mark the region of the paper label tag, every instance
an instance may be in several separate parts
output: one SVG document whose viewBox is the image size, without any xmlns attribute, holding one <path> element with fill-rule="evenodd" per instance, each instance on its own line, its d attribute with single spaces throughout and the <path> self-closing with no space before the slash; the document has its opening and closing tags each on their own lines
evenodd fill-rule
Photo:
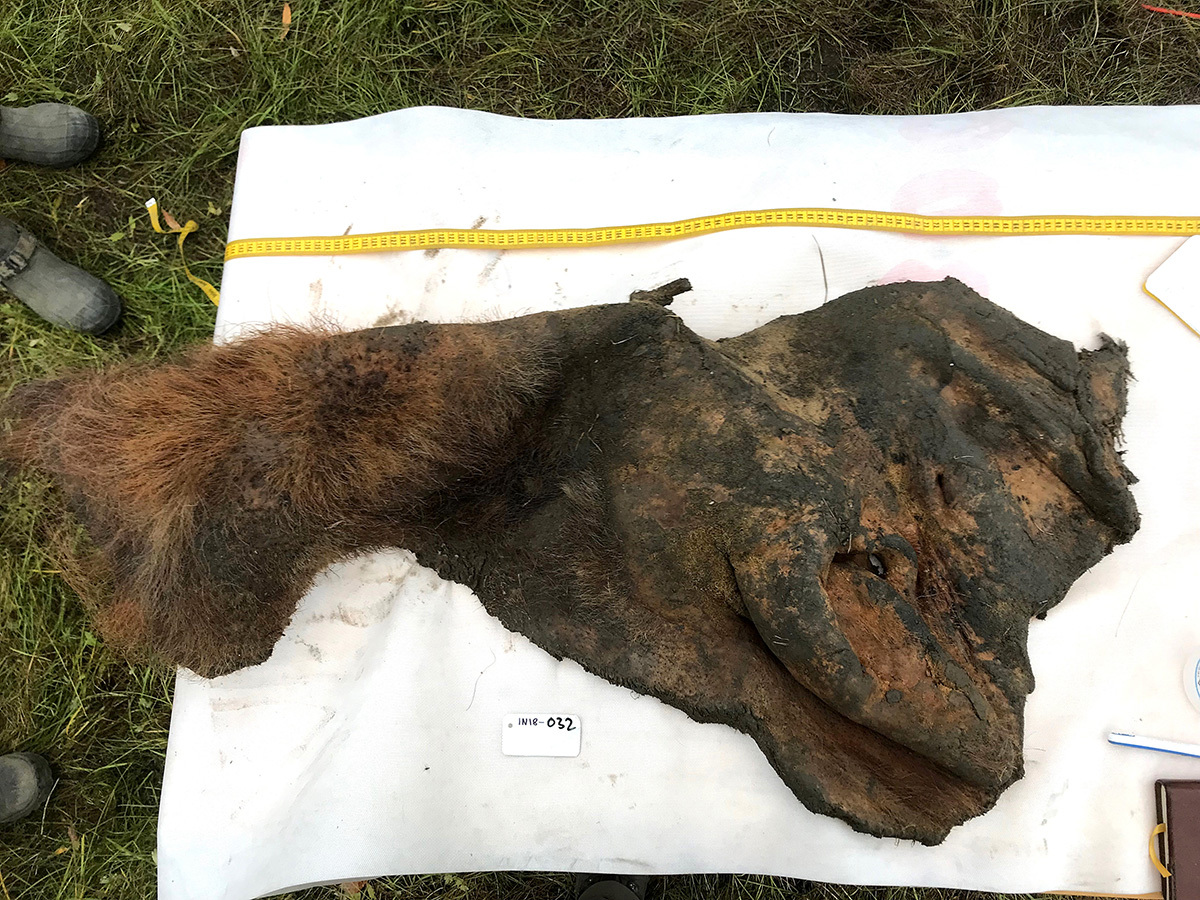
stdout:
<svg viewBox="0 0 1200 900">
<path fill-rule="evenodd" d="M 573 757 L 579 755 L 581 747 L 581 726 L 579 716 L 571 714 L 520 713 L 505 715 L 502 725 L 502 753 L 508 756 Z"/>
</svg>

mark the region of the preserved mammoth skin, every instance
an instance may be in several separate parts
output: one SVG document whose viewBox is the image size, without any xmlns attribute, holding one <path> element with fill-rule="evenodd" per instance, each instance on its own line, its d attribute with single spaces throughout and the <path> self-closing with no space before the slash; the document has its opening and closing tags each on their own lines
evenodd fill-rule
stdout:
<svg viewBox="0 0 1200 900">
<path fill-rule="evenodd" d="M 657 697 L 702 722 L 723 722 L 750 735 L 803 804 L 873 834 L 938 843 L 953 826 L 988 809 L 1022 770 L 1023 706 L 1034 680 L 1025 647 L 1028 621 L 1059 602 L 1077 577 L 1138 529 L 1130 476 L 1116 452 L 1128 373 L 1124 347 L 1106 338 L 1099 350 L 1079 352 L 949 280 L 869 288 L 723 341 L 703 340 L 659 304 L 636 302 L 582 308 L 484 324 L 416 324 L 345 333 L 276 329 L 227 346 L 199 348 L 168 364 L 128 365 L 26 385 L 9 398 L 6 455 L 52 475 L 92 538 L 91 579 L 107 586 L 95 614 L 108 639 L 211 676 L 265 660 L 316 573 L 333 562 L 375 547 L 407 547 L 427 567 L 474 590 L 492 615 L 557 657 L 569 657 L 605 679 Z"/>
</svg>

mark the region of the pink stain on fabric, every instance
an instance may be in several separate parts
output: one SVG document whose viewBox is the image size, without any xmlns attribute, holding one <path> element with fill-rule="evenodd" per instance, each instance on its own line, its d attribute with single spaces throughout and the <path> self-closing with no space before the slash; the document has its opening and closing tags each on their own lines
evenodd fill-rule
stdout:
<svg viewBox="0 0 1200 900">
<path fill-rule="evenodd" d="M 896 191 L 890 210 L 930 215 L 997 215 L 1003 212 L 996 179 L 975 170 L 963 169 L 949 169 L 923 174 L 907 182 Z M 982 272 L 952 259 L 940 266 L 929 263 L 926 259 L 906 259 L 872 282 L 877 285 L 909 281 L 937 281 L 949 276 L 954 277 L 986 296 L 989 282 Z M 916 240 L 945 240 L 937 237 L 926 238 Z"/>
<path fill-rule="evenodd" d="M 978 115 L 969 113 L 965 115 L 941 116 L 918 116 L 902 117 L 898 129 L 900 135 L 913 142 L 928 145 L 935 143 L 940 144 L 939 152 L 949 152 L 987 147 L 993 145 L 1015 128 L 1014 123 L 1008 119 L 991 114 Z"/>
<path fill-rule="evenodd" d="M 896 191 L 890 211 L 916 213 L 930 215 L 996 215 L 1002 213 L 1003 205 L 1000 200 L 996 179 L 978 171 L 966 169 L 948 169 L 923 174 L 907 182 Z"/>
</svg>

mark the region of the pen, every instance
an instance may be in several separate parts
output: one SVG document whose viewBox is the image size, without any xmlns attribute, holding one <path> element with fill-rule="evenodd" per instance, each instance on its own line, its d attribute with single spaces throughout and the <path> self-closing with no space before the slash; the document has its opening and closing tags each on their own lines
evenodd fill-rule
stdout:
<svg viewBox="0 0 1200 900">
<path fill-rule="evenodd" d="M 1188 743 L 1161 739 L 1120 732 L 1110 732 L 1108 741 L 1113 744 L 1152 750 L 1186 756 L 1200 758 L 1200 744 Z"/>
</svg>

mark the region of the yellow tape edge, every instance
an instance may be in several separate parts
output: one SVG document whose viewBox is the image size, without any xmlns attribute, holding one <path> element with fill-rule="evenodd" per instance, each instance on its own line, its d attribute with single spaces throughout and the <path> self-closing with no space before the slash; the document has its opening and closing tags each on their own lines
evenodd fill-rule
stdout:
<svg viewBox="0 0 1200 900">
<path fill-rule="evenodd" d="M 1159 873 L 1164 879 L 1171 877 L 1171 873 L 1162 863 L 1158 857 L 1155 838 L 1160 834 L 1166 833 L 1167 827 L 1164 823 L 1160 823 L 1151 831 L 1149 842 L 1149 855 L 1152 862 Z"/>
<path fill-rule="evenodd" d="M 334 255 L 427 249 L 570 249 L 680 239 L 742 228 L 791 226 L 853 229 L 939 236 L 1026 236 L 1049 235 L 1188 236 L 1200 233 L 1200 217 L 1047 215 L 1041 216 L 935 216 L 868 210 L 820 208 L 783 208 L 741 211 L 667 222 L 585 228 L 535 229 L 431 229 L 384 232 L 357 235 L 250 238 L 231 241 L 226 246 L 225 260 L 274 256 Z"/>
<path fill-rule="evenodd" d="M 150 217 L 153 230 L 157 233 L 162 234 L 168 233 L 161 227 L 156 199 L 153 197 L 146 201 L 145 205 Z"/>
<path fill-rule="evenodd" d="M 220 299 L 219 291 L 208 282 L 193 275 L 187 265 L 183 247 L 184 241 L 188 235 L 198 230 L 200 226 L 193 220 L 188 220 L 183 227 L 166 229 L 161 226 L 159 217 L 158 206 L 155 198 L 151 198 L 144 203 L 149 214 L 153 230 L 158 234 L 178 233 L 177 245 L 185 275 L 190 282 L 198 287 L 214 305 L 219 305 Z"/>
<path fill-rule="evenodd" d="M 1143 292 L 1161 305 L 1165 309 L 1178 319 L 1188 330 L 1198 337 L 1200 337 L 1200 333 L 1167 304 L 1160 298 L 1149 290 L 1145 282 L 1142 285 Z"/>
</svg>

